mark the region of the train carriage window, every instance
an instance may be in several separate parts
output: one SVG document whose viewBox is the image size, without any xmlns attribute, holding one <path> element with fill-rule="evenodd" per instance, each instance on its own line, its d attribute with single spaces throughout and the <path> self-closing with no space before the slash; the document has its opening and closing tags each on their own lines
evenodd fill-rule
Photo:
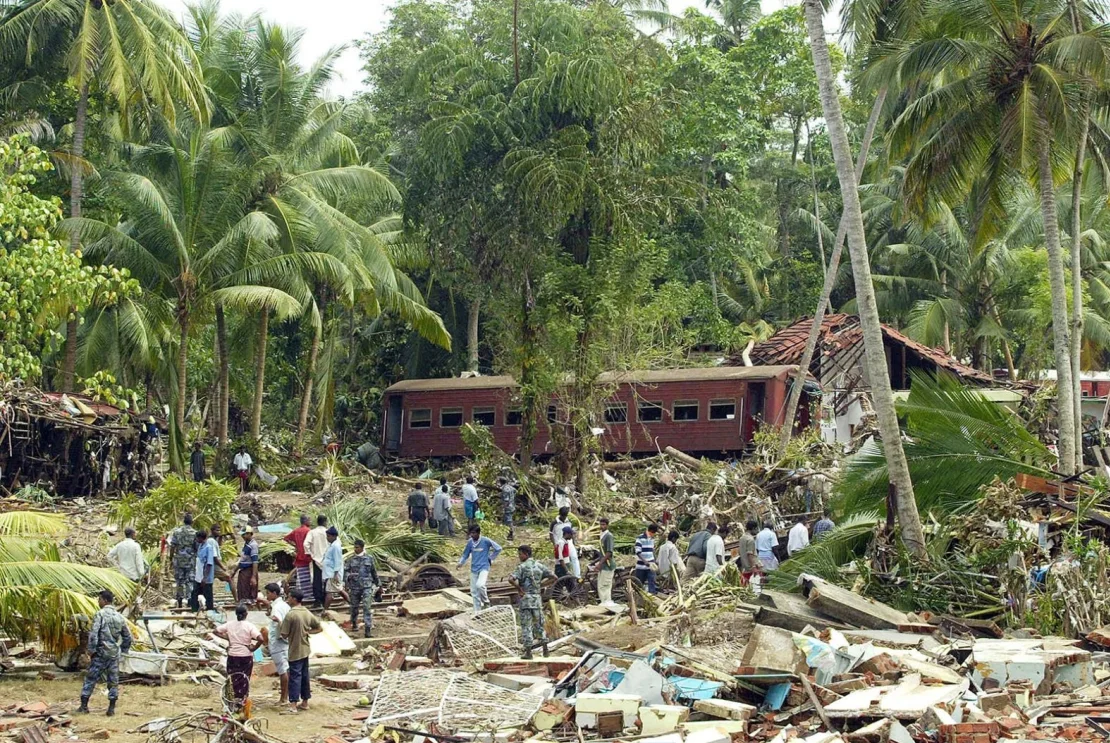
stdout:
<svg viewBox="0 0 1110 743">
<path fill-rule="evenodd" d="M 686 400 L 684 401 L 675 401 L 673 405 L 672 419 L 675 421 L 697 421 L 699 417 L 699 401 L 695 400 Z"/>
<path fill-rule="evenodd" d="M 557 422 L 557 409 L 555 405 L 550 405 L 547 409 L 546 415 L 548 424 L 553 424 Z"/>
<path fill-rule="evenodd" d="M 523 422 L 523 412 L 519 409 L 509 409 L 506 414 L 506 425 L 511 426 L 522 426 Z"/>
<path fill-rule="evenodd" d="M 638 420 L 643 423 L 660 422 L 663 420 L 663 406 L 662 402 L 650 402 L 642 401 L 638 403 L 637 412 Z"/>
<path fill-rule="evenodd" d="M 472 419 L 475 424 L 491 427 L 496 426 L 496 415 L 495 408 L 491 407 L 475 407 L 472 412 Z"/>
<path fill-rule="evenodd" d="M 440 428 L 454 428 L 461 427 L 463 423 L 463 412 L 461 408 L 445 408 L 440 410 Z"/>
<path fill-rule="evenodd" d="M 617 424 L 627 422 L 628 418 L 628 412 L 626 403 L 622 402 L 611 402 L 607 404 L 605 412 L 605 424 Z"/>
<path fill-rule="evenodd" d="M 414 409 L 409 412 L 409 428 L 414 429 L 431 428 L 432 422 L 432 411 L 429 409 Z"/>
<path fill-rule="evenodd" d="M 709 419 L 720 421 L 734 420 L 736 417 L 736 405 L 734 400 L 711 400 L 709 406 Z"/>
</svg>

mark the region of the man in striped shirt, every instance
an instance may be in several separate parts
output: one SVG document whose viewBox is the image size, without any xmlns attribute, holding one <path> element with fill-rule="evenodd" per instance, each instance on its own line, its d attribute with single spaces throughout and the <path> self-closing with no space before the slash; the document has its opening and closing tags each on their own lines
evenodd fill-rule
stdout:
<svg viewBox="0 0 1110 743">
<path fill-rule="evenodd" d="M 655 537 L 658 532 L 658 526 L 653 523 L 648 525 L 644 532 L 636 539 L 634 551 L 636 559 L 635 576 L 640 583 L 647 586 L 648 593 L 653 594 L 657 593 L 655 572 L 657 568 L 655 561 Z"/>
</svg>

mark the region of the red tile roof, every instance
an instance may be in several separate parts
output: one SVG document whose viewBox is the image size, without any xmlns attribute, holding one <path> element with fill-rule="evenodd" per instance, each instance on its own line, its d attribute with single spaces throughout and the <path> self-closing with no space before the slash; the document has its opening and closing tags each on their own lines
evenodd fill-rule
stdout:
<svg viewBox="0 0 1110 743">
<path fill-rule="evenodd" d="M 796 364 L 800 362 L 812 323 L 812 318 L 804 318 L 778 332 L 767 340 L 755 346 L 749 355 L 754 364 Z M 958 362 L 942 350 L 930 347 L 913 340 L 897 330 L 883 324 L 881 328 L 886 341 L 903 346 L 924 361 L 946 370 L 967 381 L 983 385 L 1004 384 L 989 374 Z M 853 348 L 862 341 L 862 330 L 859 324 L 858 316 L 840 313 L 827 315 L 823 318 L 819 351 L 829 357 L 833 357 L 842 352 Z M 821 370 L 815 362 L 811 371 L 816 374 Z"/>
</svg>

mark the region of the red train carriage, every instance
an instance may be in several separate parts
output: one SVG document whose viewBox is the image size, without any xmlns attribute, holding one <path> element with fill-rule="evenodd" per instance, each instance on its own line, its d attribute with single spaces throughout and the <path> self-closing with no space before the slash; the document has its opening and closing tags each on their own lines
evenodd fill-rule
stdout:
<svg viewBox="0 0 1110 743">
<path fill-rule="evenodd" d="M 599 384 L 614 388 L 597 425 L 604 428 L 603 447 L 607 453 L 654 453 L 669 445 L 692 454 L 737 453 L 747 448 L 757 427 L 764 422 L 779 425 L 782 421 L 793 366 L 747 366 L 605 373 L 599 377 Z M 460 437 L 460 428 L 469 421 L 490 427 L 497 446 L 513 454 L 518 448 L 522 418 L 517 384 L 511 376 L 404 380 L 384 390 L 383 450 L 402 457 L 441 457 L 464 456 L 470 453 Z M 534 447 L 538 456 L 550 448 L 550 426 L 560 418 L 557 399 L 553 399 L 537 431 Z M 801 427 L 810 426 L 810 406 L 805 394 L 795 424 Z"/>
</svg>

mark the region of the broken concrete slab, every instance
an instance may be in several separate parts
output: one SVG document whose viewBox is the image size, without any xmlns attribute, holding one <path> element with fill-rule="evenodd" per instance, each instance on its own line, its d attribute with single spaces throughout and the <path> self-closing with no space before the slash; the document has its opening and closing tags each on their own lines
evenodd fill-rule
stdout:
<svg viewBox="0 0 1110 743">
<path fill-rule="evenodd" d="M 618 711 L 623 714 L 625 728 L 631 727 L 635 724 L 643 698 L 636 695 L 611 693 L 604 694 L 598 693 L 581 693 L 575 697 L 575 721 L 578 727 L 589 729 L 597 727 L 597 719 L 599 714 Z"/>
<path fill-rule="evenodd" d="M 694 707 L 695 711 L 721 719 L 739 721 L 748 721 L 757 714 L 758 710 L 755 706 L 736 701 L 715 699 L 695 700 Z"/>
<path fill-rule="evenodd" d="M 346 656 L 356 653 L 357 647 L 347 634 L 335 621 L 321 621 L 322 632 L 310 635 L 309 640 L 312 658 Z"/>
<path fill-rule="evenodd" d="M 681 705 L 646 705 L 640 707 L 641 734 L 656 736 L 675 731 L 681 723 L 686 721 L 690 712 L 689 708 Z"/>
<path fill-rule="evenodd" d="M 378 680 L 378 676 L 354 675 L 322 675 L 316 679 L 319 684 L 327 688 L 338 690 L 361 690 L 370 689 Z"/>
<path fill-rule="evenodd" d="M 473 606 L 470 600 L 462 601 L 457 597 L 446 592 L 441 592 L 433 595 L 410 599 L 403 601 L 398 611 L 398 616 L 409 616 L 415 618 L 437 618 L 442 619 L 451 617 L 471 610 Z"/>
<path fill-rule="evenodd" d="M 803 573 L 798 579 L 810 608 L 852 625 L 866 629 L 893 629 L 917 623 L 916 619 L 903 612 L 830 583 L 819 577 Z"/>
<path fill-rule="evenodd" d="M 691 730 L 689 728 L 690 722 L 683 726 L 683 730 L 685 737 L 685 743 L 731 743 L 732 739 L 732 733 L 723 725 L 715 724 Z"/>
<path fill-rule="evenodd" d="M 951 707 L 964 693 L 969 686 L 966 680 L 959 684 L 923 685 L 919 674 L 910 674 L 897 685 L 871 687 L 852 692 L 825 707 L 825 712 L 830 718 L 871 717 L 893 717 L 899 719 L 916 720 L 922 717 L 930 707 Z"/>
<path fill-rule="evenodd" d="M 555 699 L 550 699 L 543 702 L 533 717 L 531 723 L 532 727 L 540 732 L 550 730 L 563 724 L 569 720 L 574 710 L 572 706 L 561 700 Z"/>
<path fill-rule="evenodd" d="M 779 628 L 756 625 L 753 629 L 741 659 L 741 666 L 764 670 L 801 674 L 807 671 L 805 656 L 794 642 L 794 633 Z"/>
<path fill-rule="evenodd" d="M 764 588 L 759 597 L 759 605 L 750 607 L 755 611 L 758 622 L 763 625 L 776 627 L 801 634 L 807 626 L 820 630 L 828 628 L 847 629 L 848 625 L 810 607 L 802 597 L 796 595 Z"/>
<path fill-rule="evenodd" d="M 972 667 L 971 680 L 981 689 L 986 679 L 993 679 L 1002 687 L 1016 681 L 1028 682 L 1038 696 L 1051 693 L 1053 685 L 1064 682 L 1075 688 L 1092 684 L 1094 679 L 1090 652 L 1075 646 L 1073 642 L 1062 638 L 1050 638 L 1001 640 L 988 638 L 976 640 L 972 647 L 970 662 Z"/>
</svg>

